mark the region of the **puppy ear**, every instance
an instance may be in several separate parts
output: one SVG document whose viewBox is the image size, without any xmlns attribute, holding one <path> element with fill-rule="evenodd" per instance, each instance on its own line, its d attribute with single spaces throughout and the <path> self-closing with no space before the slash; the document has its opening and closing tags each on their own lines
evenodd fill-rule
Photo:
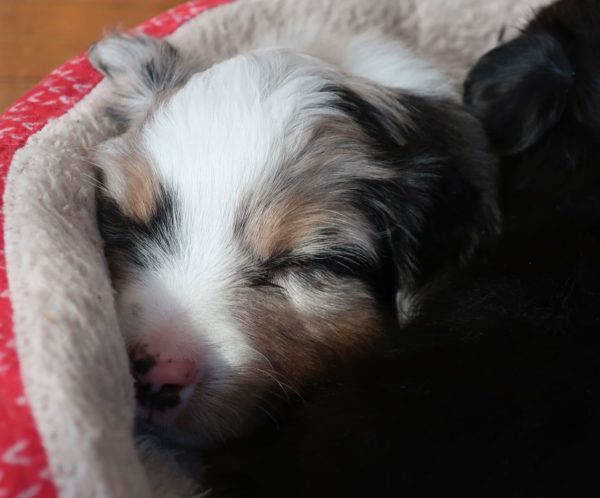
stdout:
<svg viewBox="0 0 600 498">
<path fill-rule="evenodd" d="M 155 97 L 159 92 L 181 85 L 191 74 L 191 69 L 184 64 L 178 51 L 166 41 L 156 39 L 143 35 L 111 34 L 91 47 L 88 52 L 89 59 L 94 67 L 110 80 L 114 87 L 116 94 L 115 99 L 109 109 L 109 115 L 122 126 L 144 117 L 152 105 Z"/>
<path fill-rule="evenodd" d="M 406 144 L 403 148 L 403 161 L 395 181 L 395 198 L 387 198 L 391 216 L 388 222 L 392 254 L 398 273 L 398 304 L 400 313 L 402 300 L 408 295 L 402 292 L 403 283 L 410 274 L 414 280 L 414 290 L 426 289 L 447 271 L 468 262 L 477 248 L 498 233 L 500 225 L 500 213 L 497 203 L 497 158 L 492 153 L 480 123 L 459 105 L 446 99 L 418 98 L 404 96 L 404 105 L 410 112 L 411 127 L 405 131 Z"/>
<path fill-rule="evenodd" d="M 360 181 L 354 189 L 357 205 L 374 224 L 379 239 L 383 262 L 377 286 L 395 294 L 399 320 L 403 321 L 410 316 L 420 295 L 448 270 L 468 260 L 480 243 L 497 233 L 500 223 L 500 216 L 497 204 L 497 162 L 479 121 L 450 98 L 417 95 L 375 86 L 336 89 L 340 101 L 336 104 L 362 130 L 369 163 L 362 167 Z"/>
<path fill-rule="evenodd" d="M 534 33 L 523 35 L 485 54 L 470 72 L 465 83 L 465 102 L 476 116 L 482 120 L 488 134 L 498 151 L 503 154 L 516 154 L 530 147 L 543 137 L 561 118 L 568 102 L 571 88 L 574 82 L 574 72 L 564 48 L 558 39 L 548 34 Z"/>
</svg>

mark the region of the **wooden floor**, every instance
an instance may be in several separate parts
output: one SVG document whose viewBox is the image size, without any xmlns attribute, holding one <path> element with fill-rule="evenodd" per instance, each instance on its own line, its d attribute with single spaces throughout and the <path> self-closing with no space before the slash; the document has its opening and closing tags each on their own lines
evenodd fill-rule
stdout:
<svg viewBox="0 0 600 498">
<path fill-rule="evenodd" d="M 183 2 L 183 0 L 0 0 L 0 113 L 12 102 L 54 68 L 71 57 L 85 50 L 90 43 L 100 38 L 106 29 L 117 27 L 131 27 L 159 12 Z"/>
</svg>

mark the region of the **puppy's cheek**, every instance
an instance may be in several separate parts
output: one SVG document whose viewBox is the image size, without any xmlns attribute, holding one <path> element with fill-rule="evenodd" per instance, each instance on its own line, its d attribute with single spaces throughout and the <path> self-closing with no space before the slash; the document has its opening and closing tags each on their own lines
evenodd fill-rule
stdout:
<svg viewBox="0 0 600 498">
<path fill-rule="evenodd" d="M 367 347 L 384 333 L 386 319 L 374 297 L 360 287 L 358 282 L 351 293 L 344 285 L 341 290 L 324 289 L 318 292 L 308 289 L 302 298 L 291 299 L 289 295 L 278 291 L 266 291 L 244 300 L 244 305 L 237 307 L 238 320 L 242 325 L 252 346 L 264 360 L 262 368 L 266 368 L 293 384 L 294 389 L 300 389 L 328 366 L 329 361 L 336 359 L 345 359 L 364 352 Z"/>
<path fill-rule="evenodd" d="M 139 291 L 136 285 L 137 280 L 135 273 L 129 271 L 125 268 L 122 274 L 124 278 L 113 280 L 113 286 L 115 290 L 115 309 L 120 330 L 126 345 L 129 348 L 145 342 L 146 339 L 145 335 L 146 330 L 141 326 L 144 321 L 144 308 L 139 299 Z"/>
<path fill-rule="evenodd" d="M 135 280 L 137 272 L 129 265 L 128 266 L 126 256 L 118 250 L 108 249 L 106 251 L 106 258 L 113 289 L 117 295 L 120 295 L 127 287 L 129 283 Z"/>
<path fill-rule="evenodd" d="M 228 375 L 222 375 L 210 382 L 199 385 L 184 408 L 177 416 L 171 426 L 176 430 L 186 434 L 202 443 L 220 442 L 224 438 L 241 436 L 259 426 L 264 420 L 265 413 L 263 403 L 272 387 L 273 378 L 266 374 L 265 367 L 258 362 L 250 362 L 244 367 L 236 370 Z"/>
<path fill-rule="evenodd" d="M 318 343 L 329 348 L 334 348 L 339 356 L 352 355 L 384 333 L 385 313 L 373 295 L 364 288 L 362 283 L 357 281 L 355 285 L 342 284 L 338 289 L 327 289 L 325 295 L 321 292 L 307 292 L 308 296 L 300 310 L 308 336 Z"/>
<path fill-rule="evenodd" d="M 324 343 L 338 348 L 339 355 L 353 355 L 363 351 L 366 347 L 385 333 L 387 319 L 383 310 L 379 307 L 374 297 L 366 297 L 355 299 L 348 299 L 347 308 L 343 309 L 336 309 L 329 315 L 322 315 L 314 318 L 309 322 L 312 326 L 320 328 L 318 320 L 322 320 L 329 324 L 329 327 L 325 327 L 325 336 L 321 338 Z"/>
<path fill-rule="evenodd" d="M 302 321 L 306 336 L 319 346 L 318 351 L 324 354 L 331 349 L 340 357 L 351 356 L 385 332 L 386 308 L 379 303 L 367 284 L 356 278 L 332 278 L 319 279 L 310 285 L 296 286 L 289 294 L 290 304 Z"/>
</svg>

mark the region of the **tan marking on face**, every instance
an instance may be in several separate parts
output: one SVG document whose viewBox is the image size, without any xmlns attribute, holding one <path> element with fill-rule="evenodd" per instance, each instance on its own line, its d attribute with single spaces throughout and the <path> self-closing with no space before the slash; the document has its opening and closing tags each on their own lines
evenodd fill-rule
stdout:
<svg viewBox="0 0 600 498">
<path fill-rule="evenodd" d="M 156 211 L 160 194 L 160 189 L 158 180 L 152 169 L 146 160 L 136 155 L 136 156 L 125 159 L 125 163 L 121 165 L 123 176 L 123 192 L 121 202 L 121 207 L 125 215 L 139 223 L 148 223 Z"/>
<path fill-rule="evenodd" d="M 255 254 L 264 260 L 272 256 L 284 253 L 294 248 L 302 247 L 313 237 L 316 230 L 327 223 L 327 204 L 315 202 L 310 199 L 303 199 L 298 196 L 287 196 L 265 207 L 260 213 L 254 212 L 252 217 L 245 226 L 244 235 L 245 241 Z"/>
</svg>

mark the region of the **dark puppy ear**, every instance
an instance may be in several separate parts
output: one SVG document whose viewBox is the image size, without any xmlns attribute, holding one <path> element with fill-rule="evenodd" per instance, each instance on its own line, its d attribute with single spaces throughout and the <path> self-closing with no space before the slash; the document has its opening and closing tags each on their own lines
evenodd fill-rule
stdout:
<svg viewBox="0 0 600 498">
<path fill-rule="evenodd" d="M 483 121 L 485 129 L 498 151 L 503 154 L 515 154 L 523 151 L 533 145 L 561 119 L 569 98 L 575 75 L 567 54 L 559 40 L 548 34 L 532 33 L 523 35 L 485 54 L 470 72 L 465 83 L 465 102 L 472 112 Z"/>
<path fill-rule="evenodd" d="M 190 76 L 191 70 L 186 66 L 177 50 L 167 42 L 142 35 L 111 34 L 91 47 L 87 53 L 93 66 L 111 81 L 116 91 L 115 99 L 109 109 L 109 113 L 120 125 L 126 125 L 145 116 L 158 93 L 181 84 Z"/>
<path fill-rule="evenodd" d="M 480 122 L 453 100 L 443 97 L 423 96 L 374 87 L 369 89 L 336 89 L 340 101 L 336 105 L 360 127 L 365 138 L 365 149 L 373 165 L 377 165 L 379 174 L 370 176 L 367 167 L 354 189 L 356 206 L 374 223 L 380 238 L 384 264 L 381 269 L 380 280 L 387 290 L 395 293 L 398 315 L 402 322 L 411 315 L 415 300 L 447 271 L 467 261 L 480 244 L 497 233 L 501 221 L 497 203 L 497 158 L 492 153 Z"/>
<path fill-rule="evenodd" d="M 392 247 L 396 264 L 408 268 L 412 262 L 417 287 L 427 286 L 448 268 L 467 262 L 480 244 L 497 234 L 500 224 L 500 215 L 497 203 L 497 159 L 490 149 L 488 141 L 479 122 L 457 104 L 448 100 L 405 96 L 402 103 L 409 112 L 412 127 L 407 132 L 407 143 L 404 148 L 405 162 L 399 173 L 397 194 L 405 198 L 406 204 L 395 202 L 391 205 L 393 215 L 390 221 L 392 227 L 399 220 L 405 220 L 406 226 L 411 226 L 417 244 L 411 261 L 405 261 L 407 255 L 404 249 L 410 242 L 406 231 L 392 230 Z M 421 214 L 414 219 L 416 212 Z"/>
</svg>

